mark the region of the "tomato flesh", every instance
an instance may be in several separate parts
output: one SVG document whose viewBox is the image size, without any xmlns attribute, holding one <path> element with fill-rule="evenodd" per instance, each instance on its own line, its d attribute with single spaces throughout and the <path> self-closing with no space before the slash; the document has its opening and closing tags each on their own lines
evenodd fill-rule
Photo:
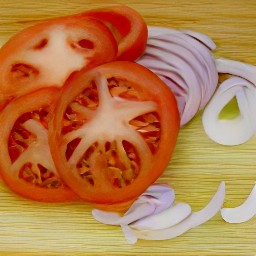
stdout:
<svg viewBox="0 0 256 256">
<path fill-rule="evenodd" d="M 83 68 L 90 68 L 109 61 L 115 60 L 117 55 L 117 44 L 112 34 L 106 26 L 101 22 L 89 17 L 82 17 L 79 19 L 75 15 L 64 17 L 46 21 L 23 30 L 11 38 L 0 50 L 0 103 L 40 88 L 54 86 L 61 87 L 69 76 L 70 74 Z"/>
<path fill-rule="evenodd" d="M 10 188 L 15 192 L 23 196 L 33 200 L 51 202 L 60 202 L 72 200 L 78 197 L 64 183 L 59 176 L 57 172 L 50 152 L 48 136 L 48 125 L 54 104 L 59 95 L 59 91 L 55 88 L 42 89 L 15 99 L 7 105 L 0 115 L 0 126 L 2 127 L 0 134 L 2 141 L 0 148 L 2 153 L 0 157 L 0 169 L 3 179 Z"/>
<path fill-rule="evenodd" d="M 105 64 L 92 69 L 87 72 L 81 72 L 71 77 L 64 86 L 63 92 L 57 105 L 55 116 L 49 130 L 50 146 L 57 169 L 64 180 L 79 196 L 88 202 L 107 205 L 122 203 L 134 199 L 141 193 L 161 175 L 169 161 L 175 145 L 179 127 L 179 118 L 176 101 L 172 93 L 158 77 L 151 72 L 136 63 L 119 61 Z"/>
<path fill-rule="evenodd" d="M 110 29 L 118 44 L 118 53 L 117 60 L 126 60 L 133 61 L 140 57 L 144 51 L 146 45 L 148 33 L 146 24 L 141 15 L 133 9 L 127 6 L 123 5 L 114 5 L 116 6 L 101 8 L 97 9 L 88 11 L 79 15 L 83 16 L 83 15 L 98 19 L 100 20 Z"/>
</svg>

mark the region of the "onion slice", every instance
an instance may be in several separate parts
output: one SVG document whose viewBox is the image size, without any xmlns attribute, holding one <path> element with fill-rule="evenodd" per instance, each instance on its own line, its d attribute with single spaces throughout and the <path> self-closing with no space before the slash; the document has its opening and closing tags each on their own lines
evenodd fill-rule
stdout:
<svg viewBox="0 0 256 256">
<path fill-rule="evenodd" d="M 211 50 L 215 50 L 216 49 L 216 45 L 212 40 L 211 38 L 206 35 L 196 31 L 194 31 L 182 29 L 181 32 L 182 32 L 196 39 L 202 43 L 206 46 Z"/>
<path fill-rule="evenodd" d="M 139 230 L 133 229 L 129 226 L 123 227 L 123 230 L 127 240 L 131 243 L 136 243 L 137 239 L 152 240 L 162 240 L 174 238 L 181 235 L 187 231 L 202 224 L 206 222 L 216 215 L 221 208 L 223 204 L 225 196 L 225 183 L 221 182 L 216 193 L 206 207 L 199 211 L 193 213 L 183 221 L 176 225 L 169 228 L 158 230 Z"/>
<path fill-rule="evenodd" d="M 109 212 L 101 210 L 95 209 L 92 210 L 92 214 L 95 219 L 100 222 L 105 224 L 114 225 L 127 225 L 149 215 L 156 214 L 170 207 L 170 205 L 174 202 L 175 196 L 174 190 L 167 185 L 159 184 L 153 184 L 133 203 L 126 213 L 122 216 L 115 212 Z"/>
<path fill-rule="evenodd" d="M 256 213 L 256 186 L 255 184 L 251 192 L 248 197 L 244 202 L 244 203 L 237 207 L 233 208 L 222 208 L 221 211 L 221 215 L 223 219 L 227 222 L 232 223 L 242 223 L 247 221 L 254 217 Z"/>
<path fill-rule="evenodd" d="M 127 225 L 137 220 L 138 219 L 142 218 L 151 214 L 155 211 L 155 205 L 149 202 L 147 203 L 142 203 L 137 201 L 134 206 L 128 210 L 130 211 L 123 216 L 121 216 L 115 212 L 109 212 L 96 209 L 93 209 L 92 212 L 93 217 L 98 221 L 104 224 L 113 225 Z"/>
<path fill-rule="evenodd" d="M 189 122 L 199 110 L 204 108 L 213 94 L 217 86 L 218 80 L 218 75 L 215 64 L 215 61 L 210 51 L 216 47 L 213 41 L 207 36 L 197 32 L 183 30 L 175 30 L 170 28 L 158 27 L 153 27 L 149 26 L 148 29 L 149 34 L 146 48 L 143 56 L 137 60 L 138 63 L 148 68 L 162 79 L 173 92 L 176 97 L 181 119 L 180 126 L 182 126 Z"/>
<path fill-rule="evenodd" d="M 223 82 L 219 87 L 209 103 L 206 107 L 203 114 L 202 119 L 204 129 L 207 135 L 214 141 L 220 144 L 227 145 L 236 145 L 244 143 L 248 140 L 254 135 L 256 127 L 256 121 L 255 108 L 254 108 L 256 100 L 256 88 L 253 84 L 246 80 L 242 78 L 238 77 L 231 77 Z M 222 110 L 235 96 L 236 98 L 240 112 L 239 115 L 231 119 L 219 119 L 219 115 Z"/>
<path fill-rule="evenodd" d="M 187 203 L 179 202 L 179 203 L 171 205 L 169 208 L 157 214 L 151 215 L 148 216 L 137 221 L 133 223 L 131 223 L 130 227 L 137 229 L 143 230 L 153 230 L 164 229 L 175 225 L 179 223 L 189 216 L 190 215 L 192 211 L 191 207 Z"/>
<path fill-rule="evenodd" d="M 238 61 L 231 60 L 223 58 L 220 58 L 215 60 L 217 69 L 219 73 L 225 73 L 241 77 L 248 80 L 249 81 L 255 85 L 256 85 L 256 66 L 245 63 Z"/>
</svg>

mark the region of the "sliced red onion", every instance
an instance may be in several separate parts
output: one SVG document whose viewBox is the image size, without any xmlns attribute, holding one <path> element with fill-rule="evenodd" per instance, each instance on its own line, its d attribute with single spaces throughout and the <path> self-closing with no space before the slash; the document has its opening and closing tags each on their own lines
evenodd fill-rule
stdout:
<svg viewBox="0 0 256 256">
<path fill-rule="evenodd" d="M 250 194 L 246 200 L 245 199 L 244 203 L 237 207 L 233 208 L 222 208 L 221 211 L 222 218 L 227 222 L 232 223 L 240 223 L 245 222 L 249 220 L 255 216 L 256 212 L 256 186 L 255 184 Z"/>
<path fill-rule="evenodd" d="M 252 106 L 255 106 L 256 98 L 256 88 L 253 84 L 246 80 L 242 78 L 236 77 L 231 77 L 223 82 L 219 87 L 215 94 L 205 109 L 203 115 L 202 120 L 205 132 L 212 140 L 220 144 L 227 145 L 236 145 L 241 144 L 245 142 L 251 138 L 254 134 L 256 129 L 256 122 L 255 107 L 253 110 Z M 240 115 L 232 119 L 219 119 L 219 115 L 222 110 L 234 97 L 236 97 L 238 105 L 240 111 Z"/>
<path fill-rule="evenodd" d="M 172 65 L 175 64 L 175 60 L 172 60 L 172 56 L 177 57 L 181 58 L 180 59 L 185 61 L 190 67 L 194 73 L 198 73 L 198 78 L 200 79 L 200 83 L 201 83 L 207 80 L 207 71 L 205 67 L 196 57 L 186 46 L 185 42 L 176 35 L 171 38 L 164 39 L 160 41 L 158 38 L 149 38 L 147 43 L 148 47 L 154 47 L 163 50 L 164 56 L 164 60 L 167 60 L 168 65 Z M 165 54 L 167 54 L 170 53 L 169 57 Z M 147 53 L 149 53 L 148 49 L 147 48 Z M 162 55 L 158 55 L 159 58 Z M 197 66 L 198 70 L 196 68 Z"/>
<path fill-rule="evenodd" d="M 168 28 L 158 27 L 148 27 L 149 35 L 145 53 L 137 62 L 146 67 L 158 75 L 170 88 L 176 97 L 181 117 L 181 126 L 182 126 L 191 120 L 196 113 L 206 105 L 217 87 L 218 75 L 213 57 L 208 49 L 216 47 L 215 46 L 211 39 L 204 35 L 197 32 L 187 31 L 180 31 Z"/>
<path fill-rule="evenodd" d="M 173 205 L 157 214 L 147 216 L 134 222 L 130 224 L 130 227 L 133 228 L 143 230 L 155 230 L 164 229 L 175 225 L 179 223 L 189 216 L 192 211 L 191 206 L 185 203 L 181 202 L 180 203 L 174 204 Z"/>
<path fill-rule="evenodd" d="M 149 187 L 131 206 L 125 214 L 121 216 L 117 213 L 113 212 L 109 212 L 96 209 L 92 210 L 92 214 L 95 219 L 100 222 L 105 224 L 114 225 L 127 225 L 140 219 L 152 214 L 156 214 L 168 208 L 173 202 L 175 198 L 174 190 L 168 186 L 158 184 L 154 184 Z"/>
<path fill-rule="evenodd" d="M 156 49 L 150 46 L 147 46 L 146 51 L 147 54 L 151 55 L 153 59 L 157 59 L 157 58 L 169 65 L 174 67 L 180 75 L 181 74 L 183 75 L 182 76 L 185 81 L 187 88 L 186 92 L 187 90 L 188 99 L 185 106 L 184 113 L 186 113 L 181 116 L 181 121 L 182 123 L 186 123 L 188 121 L 188 117 L 193 116 L 197 113 L 200 107 L 200 100 L 194 100 L 197 99 L 201 99 L 202 97 L 202 92 L 200 86 L 199 76 L 194 72 L 189 64 L 181 58 L 177 56 L 170 52 L 165 51 L 165 47 L 164 47 L 160 50 L 161 49 Z M 139 60 L 138 63 L 140 63 Z M 190 114 L 185 114 L 188 113 Z"/>
<path fill-rule="evenodd" d="M 202 100 L 205 96 L 204 84 L 209 79 L 206 68 L 203 64 L 201 59 L 200 61 L 194 53 L 190 50 L 191 45 L 187 45 L 186 41 L 185 41 L 177 35 L 170 38 L 167 36 L 167 40 L 163 37 L 149 39 L 148 42 L 147 53 L 149 54 L 150 47 L 159 49 L 163 52 L 158 54 L 153 55 L 154 59 L 158 58 L 165 62 L 169 65 L 178 67 L 179 74 L 184 78 L 186 82 L 186 92 L 189 97 L 193 99 L 193 95 L 190 95 L 189 92 L 197 93 L 197 97 L 199 94 Z M 198 108 L 201 108 L 201 101 L 198 100 Z M 185 79 L 187 76 L 189 80 Z M 196 112 L 198 110 L 195 106 Z"/>
<path fill-rule="evenodd" d="M 198 58 L 200 62 L 204 64 L 206 68 L 208 76 L 209 76 L 209 81 L 205 82 L 203 85 L 204 87 L 204 84 L 211 84 L 215 86 L 211 87 L 213 86 L 206 86 L 206 92 L 210 91 L 209 92 L 210 97 L 208 95 L 202 99 L 206 98 L 206 104 L 209 99 L 213 93 L 216 87 L 218 79 L 218 75 L 216 70 L 214 57 L 211 54 L 207 48 L 204 44 L 207 40 L 204 40 L 203 44 L 202 44 L 192 36 L 189 36 L 188 33 L 168 28 L 156 27 L 150 27 L 148 28 L 149 32 L 149 38 L 153 37 L 153 39 L 155 35 L 159 35 L 159 33 L 162 33 L 162 36 L 164 40 L 168 40 L 168 41 L 174 38 L 178 39 L 177 43 L 182 45 L 193 53 L 194 53 L 196 58 Z M 210 38 L 208 38 L 208 44 L 214 44 Z M 194 36 L 196 33 L 198 38 L 199 37 L 199 33 L 194 31 Z M 192 31 L 189 33 L 193 33 Z M 207 37 L 206 34 L 205 37 Z"/>
<path fill-rule="evenodd" d="M 139 230 L 131 228 L 131 226 L 123 227 L 123 231 L 129 243 L 136 243 L 137 239 L 152 240 L 164 240 L 174 238 L 181 235 L 187 231 L 200 225 L 206 222 L 216 215 L 221 208 L 223 204 L 225 196 L 225 183 L 221 182 L 216 193 L 206 207 L 199 211 L 193 213 L 181 222 L 174 226 L 165 229 L 157 230 Z"/>
<path fill-rule="evenodd" d="M 167 84 L 172 90 L 175 94 L 175 96 L 178 95 L 182 95 L 186 97 L 187 100 L 188 98 L 188 87 L 183 77 L 179 74 L 179 70 L 177 68 L 170 65 L 162 61 L 155 58 L 149 56 L 145 54 L 142 59 L 138 60 L 138 61 L 141 65 L 146 66 L 146 64 L 148 68 L 152 70 L 154 69 L 154 71 L 158 76 L 162 78 L 163 77 L 166 79 L 168 79 Z"/>
<path fill-rule="evenodd" d="M 206 35 L 196 31 L 186 30 L 183 29 L 180 31 L 200 41 L 201 42 L 211 50 L 215 50 L 216 48 L 216 44 Z"/>
<path fill-rule="evenodd" d="M 149 33 L 149 37 L 152 37 L 157 36 L 162 34 L 175 33 L 179 32 L 187 34 L 190 36 L 195 38 L 200 41 L 204 44 L 210 49 L 212 50 L 216 49 L 216 46 L 212 39 L 206 35 L 196 31 L 186 30 L 185 29 L 177 30 L 167 27 L 161 27 L 153 26 L 149 26 L 148 29 Z"/>
</svg>

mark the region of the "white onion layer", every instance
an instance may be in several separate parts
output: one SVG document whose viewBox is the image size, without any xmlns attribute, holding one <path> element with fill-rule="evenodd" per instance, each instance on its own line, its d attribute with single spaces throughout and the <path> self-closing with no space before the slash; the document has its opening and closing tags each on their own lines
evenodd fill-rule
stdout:
<svg viewBox="0 0 256 256">
<path fill-rule="evenodd" d="M 168 227 L 173 226 L 179 223 L 190 215 L 192 211 L 191 207 L 187 203 L 179 202 L 179 203 L 171 205 L 170 207 L 163 211 L 157 214 L 147 216 L 135 222 L 130 225 L 132 228 L 143 230 L 156 230 L 168 228 Z"/>
<path fill-rule="evenodd" d="M 242 78 L 238 77 L 231 77 L 223 82 L 219 87 L 209 103 L 206 107 L 203 114 L 202 119 L 204 129 L 207 135 L 214 141 L 220 144 L 227 145 L 236 145 L 241 144 L 245 142 L 251 138 L 254 134 L 256 125 L 255 118 L 251 111 L 251 106 L 255 105 L 256 97 L 256 89 L 254 85 L 248 81 Z M 239 115 L 231 119 L 220 119 L 219 116 L 220 113 L 223 109 L 235 96 L 236 98 L 240 113 Z"/>
<path fill-rule="evenodd" d="M 255 184 L 251 192 L 248 197 L 244 202 L 244 203 L 237 207 L 233 208 L 222 208 L 221 211 L 222 218 L 227 222 L 232 223 L 242 223 L 247 221 L 254 217 L 256 213 L 256 186 Z"/>
<path fill-rule="evenodd" d="M 152 240 L 162 240 L 174 238 L 181 235 L 187 231 L 200 225 L 206 222 L 216 215 L 219 211 L 224 203 L 225 195 L 225 183 L 221 182 L 219 186 L 217 191 L 209 203 L 202 210 L 193 213 L 183 221 L 176 225 L 166 229 L 158 230 L 138 230 L 129 228 L 128 233 L 130 234 L 126 237 L 129 239 L 129 242 L 136 242 L 135 238 L 139 239 Z"/>
<path fill-rule="evenodd" d="M 248 64 L 243 62 L 231 60 L 223 58 L 218 58 L 220 59 L 216 59 L 216 66 L 219 73 L 225 73 L 241 77 L 248 80 L 249 81 L 255 85 L 256 85 L 256 66 Z"/>
<path fill-rule="evenodd" d="M 92 210 L 92 214 L 95 219 L 100 222 L 105 224 L 114 225 L 127 225 L 145 217 L 149 215 L 156 214 L 163 211 L 171 206 L 175 198 L 175 194 L 173 189 L 166 185 L 162 184 L 153 184 L 136 200 L 134 202 L 130 207 L 126 213 L 122 216 L 115 212 L 111 212 L 95 209 Z"/>
</svg>

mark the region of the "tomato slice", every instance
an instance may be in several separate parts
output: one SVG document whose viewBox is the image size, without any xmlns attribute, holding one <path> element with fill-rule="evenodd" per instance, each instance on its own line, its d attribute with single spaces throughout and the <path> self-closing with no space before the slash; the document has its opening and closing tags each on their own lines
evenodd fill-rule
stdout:
<svg viewBox="0 0 256 256">
<path fill-rule="evenodd" d="M 133 9 L 127 6 L 123 5 L 114 5 L 116 6 L 107 7 L 88 11 L 82 14 L 88 16 L 101 20 L 112 32 L 115 38 L 118 43 L 118 60 L 128 60 L 132 61 L 135 60 L 141 56 L 145 49 L 148 35 L 147 26 L 142 16 L 137 12 Z"/>
<path fill-rule="evenodd" d="M 57 169 L 64 180 L 79 196 L 88 202 L 104 206 L 118 204 L 134 199 L 159 177 L 165 169 L 175 146 L 179 128 L 179 116 L 176 102 L 172 93 L 160 79 L 150 71 L 136 63 L 124 61 L 117 61 L 108 63 L 94 68 L 87 72 L 82 71 L 70 77 L 64 86 L 62 94 L 57 104 L 55 115 L 49 129 L 50 143 L 51 152 Z"/>
<path fill-rule="evenodd" d="M 13 191 L 23 196 L 33 200 L 49 202 L 60 202 L 72 200 L 79 197 L 72 191 L 68 188 L 60 178 L 56 170 L 50 151 L 48 140 L 48 124 L 52 113 L 52 109 L 59 95 L 59 90 L 56 88 L 45 88 L 15 99 L 9 103 L 0 115 L 0 135 L 1 139 L 0 150 L 0 169 L 3 180 Z"/>
<path fill-rule="evenodd" d="M 80 70 L 82 68 L 95 66 L 116 59 L 117 51 L 117 44 L 112 34 L 106 26 L 99 21 L 88 17 L 83 17 L 79 18 L 74 15 L 72 16 L 62 17 L 43 22 L 25 29 L 12 37 L 0 50 L 0 103 L 7 99 L 15 97 L 43 87 L 55 86 L 59 87 L 63 85 L 65 81 L 72 72 Z"/>
</svg>

